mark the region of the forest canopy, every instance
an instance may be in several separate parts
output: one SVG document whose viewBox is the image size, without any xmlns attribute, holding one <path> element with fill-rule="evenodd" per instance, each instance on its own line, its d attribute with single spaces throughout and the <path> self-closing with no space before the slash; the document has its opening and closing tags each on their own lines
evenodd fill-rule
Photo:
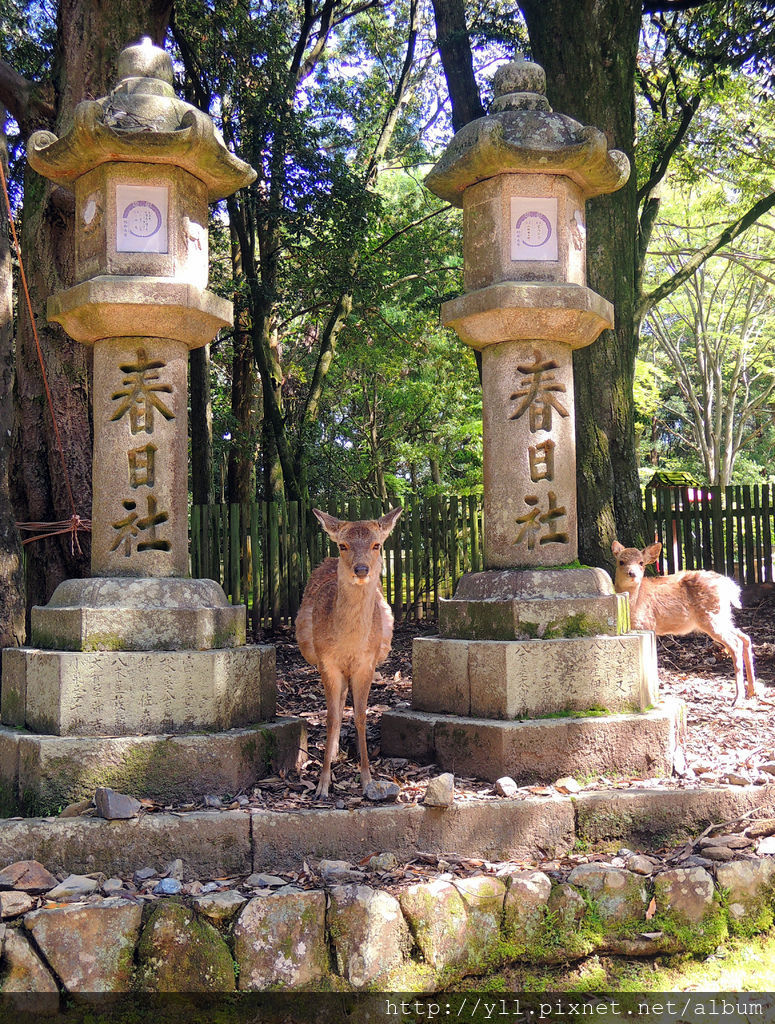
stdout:
<svg viewBox="0 0 775 1024">
<path fill-rule="evenodd" d="M 773 337 L 773 56 L 775 13 L 767 0 L 602 0 L 596 4 L 553 0 L 432 0 L 229 0 L 142 0 L 136 5 L 8 1 L 0 15 L 0 102 L 5 110 L 11 196 L 21 227 L 35 314 L 48 364 L 77 512 L 90 514 L 90 366 L 85 352 L 45 318 L 46 297 L 71 283 L 73 199 L 34 174 L 24 162 L 30 132 L 42 127 L 61 134 L 81 98 L 105 95 L 114 83 L 116 56 L 126 44 L 146 34 L 173 54 L 177 93 L 212 116 L 229 147 L 258 171 L 256 183 L 212 209 L 210 286 L 235 304 L 235 327 L 190 356 L 193 502 L 287 499 L 324 502 L 334 494 L 393 501 L 408 493 L 472 493 L 481 488 L 481 396 L 476 359 L 439 321 L 439 305 L 462 292 L 461 216 L 428 193 L 422 181 L 457 129 L 488 110 L 495 70 L 522 54 L 544 64 L 552 107 L 606 132 L 609 145 L 627 153 L 636 172 L 621 193 L 592 201 L 588 208 L 590 286 L 616 304 L 616 329 L 575 355 L 580 549 L 583 560 L 603 565 L 613 536 L 641 521 L 640 478 L 659 468 L 685 468 L 709 483 L 775 480 L 769 454 L 775 441 Z M 0 327 L 3 406 L 0 516 L 9 521 L 59 521 L 70 514 L 50 420 L 41 405 L 42 384 L 28 317 L 8 286 L 1 293 Z M 59 579 L 87 572 L 88 554 L 52 538 L 30 555 L 41 601 Z M 9 285 L 11 256 L 0 252 Z"/>
</svg>

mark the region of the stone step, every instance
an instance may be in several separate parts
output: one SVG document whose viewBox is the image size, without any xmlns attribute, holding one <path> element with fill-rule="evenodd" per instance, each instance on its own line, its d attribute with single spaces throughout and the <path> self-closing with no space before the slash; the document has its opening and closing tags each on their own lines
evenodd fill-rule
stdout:
<svg viewBox="0 0 775 1024">
<path fill-rule="evenodd" d="M 616 714 L 593 717 L 569 717 L 508 721 L 430 713 L 413 710 L 396 710 L 383 713 L 381 721 L 381 752 L 387 757 L 405 757 L 425 763 L 436 763 L 442 770 L 494 781 L 507 774 L 520 784 L 545 784 L 567 775 L 581 778 L 604 773 L 646 777 L 672 774 L 675 751 L 684 728 L 685 714 L 682 702 L 670 699 L 662 702 L 655 709 L 639 714 Z"/>
</svg>

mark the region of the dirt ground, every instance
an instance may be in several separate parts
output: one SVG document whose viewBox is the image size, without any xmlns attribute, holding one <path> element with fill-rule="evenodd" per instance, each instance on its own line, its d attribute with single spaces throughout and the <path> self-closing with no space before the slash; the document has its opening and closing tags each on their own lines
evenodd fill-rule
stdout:
<svg viewBox="0 0 775 1024">
<path fill-rule="evenodd" d="M 720 783 L 743 785 L 771 783 L 775 778 L 775 602 L 762 601 L 737 612 L 737 625 L 750 634 L 754 645 L 757 675 L 757 699 L 732 709 L 735 690 L 732 662 L 726 652 L 704 635 L 658 638 L 660 694 L 680 698 L 687 705 L 688 727 L 685 747 L 673 778 L 646 779 L 636 778 L 609 780 L 601 777 L 588 780 L 583 789 L 626 788 L 647 784 L 664 788 L 685 788 Z M 317 671 L 303 661 L 291 630 L 262 635 L 261 640 L 277 645 L 278 714 L 300 716 L 306 721 L 309 734 L 309 758 L 299 775 L 261 781 L 261 802 L 278 809 L 315 805 L 312 799 L 320 768 L 325 738 L 325 703 Z M 414 637 L 435 634 L 435 623 L 397 624 L 390 658 L 379 670 L 370 695 L 367 730 L 374 779 L 390 779 L 401 785 L 400 802 L 412 803 L 422 798 L 428 779 L 439 771 L 438 766 L 424 766 L 380 755 L 380 717 L 384 710 L 411 703 L 411 650 Z M 348 705 L 343 725 L 341 744 L 344 752 L 335 766 L 331 800 L 335 806 L 350 808 L 363 803 L 358 776 L 354 726 Z M 479 780 L 456 778 L 456 800 L 486 800 L 496 798 L 490 784 Z M 551 787 L 529 787 L 531 792 L 551 792 Z"/>
</svg>

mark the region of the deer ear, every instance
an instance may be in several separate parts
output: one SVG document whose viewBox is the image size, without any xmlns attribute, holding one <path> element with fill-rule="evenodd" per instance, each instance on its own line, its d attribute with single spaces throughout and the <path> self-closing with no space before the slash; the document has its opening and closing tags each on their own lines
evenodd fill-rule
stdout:
<svg viewBox="0 0 775 1024">
<path fill-rule="evenodd" d="M 655 562 L 658 558 L 662 549 L 662 545 L 660 542 L 656 542 L 645 548 L 643 551 L 644 558 L 647 564 Z"/>
<path fill-rule="evenodd" d="M 313 508 L 313 512 L 323 528 L 332 540 L 336 541 L 343 522 L 336 518 L 320 510 Z"/>
<path fill-rule="evenodd" d="M 402 512 L 402 508 L 398 507 L 391 510 L 378 520 L 378 525 L 381 535 L 383 541 L 391 533 Z"/>
<path fill-rule="evenodd" d="M 624 547 L 618 540 L 613 540 L 611 548 L 612 552 L 616 556 L 617 556 L 626 549 Z"/>
</svg>

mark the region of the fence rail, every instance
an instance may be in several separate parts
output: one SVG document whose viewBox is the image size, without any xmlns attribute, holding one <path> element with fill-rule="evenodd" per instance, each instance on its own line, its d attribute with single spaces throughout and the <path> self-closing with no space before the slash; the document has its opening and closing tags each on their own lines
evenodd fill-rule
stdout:
<svg viewBox="0 0 775 1024">
<path fill-rule="evenodd" d="M 212 578 L 221 583 L 232 602 L 247 604 L 252 629 L 288 624 L 295 618 L 309 573 L 328 554 L 337 554 L 308 507 L 300 503 L 282 502 L 193 506 L 191 517 L 191 575 Z M 746 583 L 772 582 L 775 539 L 775 489 L 766 485 L 719 488 L 666 488 L 644 492 L 644 506 L 648 535 L 663 542 L 662 571 L 708 567 Z M 385 545 L 383 587 L 397 621 L 436 616 L 439 599 L 451 596 L 461 574 L 483 569 L 482 536 L 482 497 L 454 495 L 406 499 L 402 516 Z M 323 509 L 342 519 L 376 518 L 389 508 L 367 498 L 343 502 Z M 629 544 L 633 538 L 619 538 Z"/>
</svg>

